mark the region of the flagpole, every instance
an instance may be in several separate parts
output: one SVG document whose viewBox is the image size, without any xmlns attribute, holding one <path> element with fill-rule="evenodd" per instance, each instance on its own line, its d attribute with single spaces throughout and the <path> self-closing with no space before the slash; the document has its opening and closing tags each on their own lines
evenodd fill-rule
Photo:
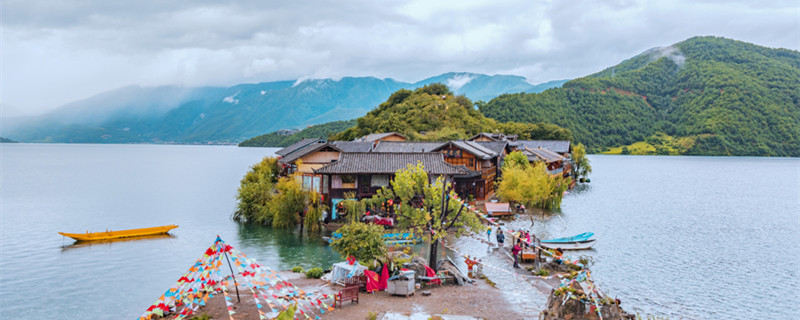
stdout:
<svg viewBox="0 0 800 320">
<path fill-rule="evenodd" d="M 240 302 L 242 302 L 240 300 L 238 286 L 237 282 L 235 278 L 235 275 L 233 271 L 231 262 L 229 257 L 228 256 L 227 252 L 224 252 L 225 255 L 228 262 L 232 277 L 234 282 L 237 295 L 237 301 Z"/>
</svg>

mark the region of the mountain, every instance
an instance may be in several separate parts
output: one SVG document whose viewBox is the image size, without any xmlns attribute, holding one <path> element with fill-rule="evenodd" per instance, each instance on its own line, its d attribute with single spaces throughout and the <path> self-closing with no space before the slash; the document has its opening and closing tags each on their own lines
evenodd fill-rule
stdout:
<svg viewBox="0 0 800 320">
<path fill-rule="evenodd" d="M 502 121 L 543 122 L 554 123 L 571 130 L 576 140 L 585 143 L 591 151 L 631 152 L 638 149 L 640 153 L 674 154 L 771 156 L 800 156 L 800 52 L 786 49 L 775 49 L 718 37 L 695 37 L 667 47 L 652 49 L 598 73 L 566 82 L 562 87 L 541 92 L 502 95 L 479 107 L 486 116 Z"/>
<path fill-rule="evenodd" d="M 134 86 L 114 90 L 62 106 L 44 115 L 23 117 L 4 118 L 2 124 L 4 136 L 26 142 L 134 143 L 151 142 L 204 143 L 208 142 L 227 143 L 238 142 L 254 136 L 283 129 L 300 128 L 327 122 L 353 119 L 365 114 L 398 90 L 405 88 L 415 88 L 438 81 L 456 84 L 456 93 L 472 98 L 487 100 L 504 93 L 537 91 L 544 87 L 529 84 L 523 77 L 502 75 L 491 76 L 471 73 L 448 73 L 413 83 L 370 77 L 346 77 L 338 80 L 318 79 L 242 84 L 230 87 L 210 87 L 190 88 L 166 86 L 146 88 Z M 560 84 L 554 82 L 541 85 L 546 87 Z"/>
<path fill-rule="evenodd" d="M 305 138 L 326 138 L 331 135 L 335 134 L 357 125 L 356 119 L 343 121 L 335 121 L 312 126 L 302 130 L 280 130 L 275 132 L 254 137 L 237 144 L 241 147 L 285 147 L 295 143 Z"/>
<path fill-rule="evenodd" d="M 372 133 L 395 132 L 401 133 L 413 141 L 436 141 L 465 139 L 482 132 L 499 132 L 518 135 L 520 139 L 573 140 L 570 131 L 555 125 L 542 123 L 536 124 L 527 124 L 511 122 L 503 123 L 487 118 L 479 111 L 475 109 L 472 101 L 464 96 L 456 96 L 445 84 L 433 83 L 413 90 L 401 89 L 394 93 L 382 104 L 356 120 L 357 125 L 332 136 L 331 139 L 349 141 Z"/>
</svg>

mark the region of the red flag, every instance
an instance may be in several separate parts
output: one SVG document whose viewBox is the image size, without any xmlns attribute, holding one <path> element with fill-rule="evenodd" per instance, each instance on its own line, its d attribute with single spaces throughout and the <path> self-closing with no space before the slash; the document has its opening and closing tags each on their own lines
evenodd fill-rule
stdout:
<svg viewBox="0 0 800 320">
<path fill-rule="evenodd" d="M 380 278 L 380 286 L 379 290 L 386 290 L 388 286 L 388 280 L 389 278 L 388 265 L 384 263 Z"/>
<path fill-rule="evenodd" d="M 367 292 L 370 292 L 377 291 L 381 290 L 380 285 L 380 278 L 377 273 L 374 272 L 369 270 L 364 270 L 364 274 L 365 274 L 367 279 L 366 288 Z"/>
</svg>

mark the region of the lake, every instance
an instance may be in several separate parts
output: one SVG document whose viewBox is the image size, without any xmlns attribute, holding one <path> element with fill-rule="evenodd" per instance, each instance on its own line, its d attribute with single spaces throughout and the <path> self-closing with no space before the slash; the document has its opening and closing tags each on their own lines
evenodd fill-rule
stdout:
<svg viewBox="0 0 800 320">
<path fill-rule="evenodd" d="M 325 266 L 339 259 L 318 236 L 304 237 L 293 233 L 254 226 L 243 226 L 230 220 L 239 181 L 250 166 L 277 149 L 219 146 L 22 144 L 0 144 L 0 318 L 113 319 L 137 317 L 201 255 L 217 235 L 272 269 Z M 508 225 L 517 228 L 526 228 L 545 238 L 593 231 L 599 239 L 594 249 L 580 254 L 594 257 L 593 278 L 606 292 L 621 299 L 626 310 L 687 319 L 795 319 L 800 317 L 795 291 L 800 260 L 800 158 L 778 158 L 617 156 L 592 155 L 592 182 L 577 188 L 563 200 L 561 213 L 520 217 Z M 76 246 L 55 232 L 77 232 L 125 229 L 177 223 L 171 237 Z M 489 252 L 466 239 L 456 242 L 467 250 Z M 522 296 L 519 303 L 530 303 Z"/>
</svg>

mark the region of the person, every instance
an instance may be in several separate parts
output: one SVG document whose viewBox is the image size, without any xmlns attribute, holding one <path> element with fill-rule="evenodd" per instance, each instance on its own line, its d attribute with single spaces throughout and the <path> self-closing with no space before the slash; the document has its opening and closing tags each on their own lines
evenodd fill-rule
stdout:
<svg viewBox="0 0 800 320">
<path fill-rule="evenodd" d="M 502 247 L 504 243 L 504 235 L 499 226 L 496 231 L 496 238 L 499 247 Z"/>
<path fill-rule="evenodd" d="M 487 228 L 487 239 L 490 243 L 491 241 L 491 234 L 492 230 L 491 228 Z"/>
<path fill-rule="evenodd" d="M 522 249 L 521 248 L 521 240 L 517 240 L 517 241 L 512 250 L 512 254 L 514 259 L 514 263 L 513 267 L 516 268 L 520 268 L 519 264 L 518 263 L 519 258 L 519 254 Z"/>
<path fill-rule="evenodd" d="M 563 252 L 561 248 L 559 246 L 557 249 L 556 247 L 554 261 L 555 262 L 558 264 L 562 264 L 563 262 L 562 258 L 563 254 Z"/>
</svg>

